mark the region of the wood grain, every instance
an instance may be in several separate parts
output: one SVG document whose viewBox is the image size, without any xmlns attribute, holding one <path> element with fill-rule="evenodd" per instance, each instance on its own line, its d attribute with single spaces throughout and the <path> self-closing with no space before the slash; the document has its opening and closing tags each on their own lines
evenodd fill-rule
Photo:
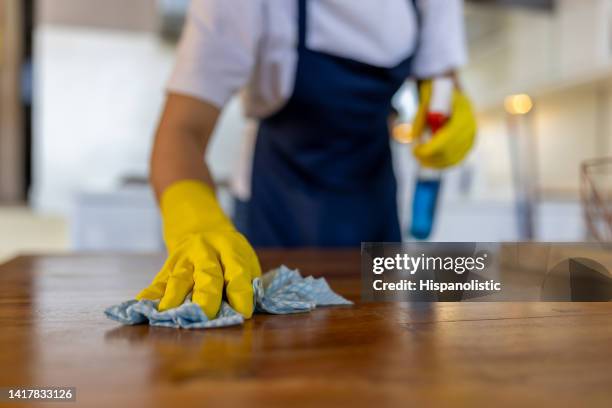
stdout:
<svg viewBox="0 0 612 408">
<path fill-rule="evenodd" d="M 477 405 L 518 406 L 554 405 L 569 406 L 612 406 L 612 305 L 608 303 L 443 303 L 426 306 L 388 303 L 359 304 L 359 252 L 314 251 L 269 251 L 259 253 L 264 270 L 283 264 L 301 268 L 304 274 L 325 275 L 335 290 L 358 302 L 355 306 L 319 309 L 309 314 L 286 316 L 257 315 L 244 326 L 203 331 L 189 331 L 142 326 L 122 327 L 104 317 L 103 308 L 131 297 L 150 280 L 163 261 L 162 255 L 132 255 L 22 256 L 0 267 L 0 386 L 77 386 L 77 406 L 213 406 L 217 405 L 270 406 L 402 406 Z"/>
</svg>

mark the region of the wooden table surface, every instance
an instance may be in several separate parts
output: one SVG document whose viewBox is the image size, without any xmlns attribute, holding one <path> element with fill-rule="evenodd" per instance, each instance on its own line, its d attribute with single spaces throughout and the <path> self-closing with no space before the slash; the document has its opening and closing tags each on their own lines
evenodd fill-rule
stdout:
<svg viewBox="0 0 612 408">
<path fill-rule="evenodd" d="M 359 304 L 359 252 L 265 251 L 259 254 L 265 270 L 283 263 L 301 269 L 304 275 L 325 275 L 335 290 L 358 303 L 351 307 L 322 308 L 308 314 L 285 316 L 257 315 L 241 327 L 192 331 L 144 326 L 123 327 L 103 316 L 103 308 L 131 297 L 150 280 L 163 261 L 163 256 L 109 255 L 23 256 L 0 267 L 0 386 L 77 386 L 77 406 L 90 406 L 175 407 L 239 404 L 243 406 L 300 406 L 304 405 L 363 406 L 384 406 L 487 405 L 506 406 L 552 404 L 564 406 L 612 406 L 612 303 L 439 303 L 428 307 L 397 303 Z"/>
</svg>

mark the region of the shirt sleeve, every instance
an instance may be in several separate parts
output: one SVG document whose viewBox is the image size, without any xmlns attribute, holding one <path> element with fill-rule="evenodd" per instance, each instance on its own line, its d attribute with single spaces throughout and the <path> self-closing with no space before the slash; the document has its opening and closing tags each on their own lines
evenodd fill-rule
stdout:
<svg viewBox="0 0 612 408">
<path fill-rule="evenodd" d="M 179 43 L 175 65 L 166 87 L 167 91 L 191 96 L 208 102 L 220 108 L 224 106 L 233 95 L 248 82 L 255 64 L 257 47 L 262 28 L 261 0 L 192 0 L 183 32 Z"/>
<path fill-rule="evenodd" d="M 463 10 L 463 0 L 418 0 L 417 4 L 420 14 L 420 32 L 419 43 L 415 57 L 413 68 L 413 75 L 418 78 L 425 78 L 441 74 L 460 67 L 467 62 L 467 56 Z"/>
</svg>

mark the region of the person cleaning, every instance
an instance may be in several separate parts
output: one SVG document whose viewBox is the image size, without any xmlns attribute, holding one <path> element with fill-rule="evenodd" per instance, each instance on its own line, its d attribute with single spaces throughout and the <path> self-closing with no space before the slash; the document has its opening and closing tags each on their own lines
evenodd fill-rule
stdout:
<svg viewBox="0 0 612 408">
<path fill-rule="evenodd" d="M 177 62 L 167 87 L 168 93 L 152 152 L 151 182 L 160 204 L 168 259 L 149 287 L 138 293 L 137 299 L 160 300 L 158 308 L 163 311 L 180 305 L 189 293 L 210 319 L 216 315 L 224 295 L 234 309 L 249 319 L 253 313 L 252 280 L 262 273 L 253 247 L 351 247 L 366 241 L 401 241 L 391 156 L 388 124 L 392 97 L 406 80 L 413 77 L 421 82 L 420 104 L 413 130 L 418 137 L 423 131 L 433 77 L 448 76 L 455 78 L 455 70 L 466 61 L 461 0 L 193 0 L 179 46 Z M 213 180 L 203 158 L 222 108 L 237 91 L 243 92 L 245 114 L 255 122 L 254 131 L 246 137 L 238 182 L 234 183 L 237 200 L 235 224 L 224 214 L 216 198 Z M 431 140 L 417 144 L 413 152 L 422 166 L 444 168 L 462 161 L 474 142 L 476 126 L 470 102 L 458 86 L 453 90 L 451 118 Z"/>
</svg>

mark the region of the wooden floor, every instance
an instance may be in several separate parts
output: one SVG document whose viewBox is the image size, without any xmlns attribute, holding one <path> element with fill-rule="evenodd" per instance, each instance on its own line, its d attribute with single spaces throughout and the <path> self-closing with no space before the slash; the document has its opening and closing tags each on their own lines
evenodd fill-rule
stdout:
<svg viewBox="0 0 612 408">
<path fill-rule="evenodd" d="M 612 303 L 439 303 L 428 307 L 403 304 L 359 304 L 359 256 L 358 252 L 274 251 L 259 254 L 265 270 L 283 264 L 300 268 L 304 274 L 325 275 L 335 290 L 357 302 L 356 306 L 320 309 L 308 314 L 288 316 L 257 315 L 244 326 L 203 331 L 189 331 L 142 326 L 124 327 L 106 319 L 102 311 L 108 306 L 134 296 L 152 277 L 163 261 L 162 256 L 123 256 L 117 255 L 20 257 L 0 267 L 0 386 L 77 386 L 77 404 L 67 402 L 65 406 L 129 406 L 133 407 L 238 405 L 243 406 L 445 406 L 612 406 Z"/>
</svg>

